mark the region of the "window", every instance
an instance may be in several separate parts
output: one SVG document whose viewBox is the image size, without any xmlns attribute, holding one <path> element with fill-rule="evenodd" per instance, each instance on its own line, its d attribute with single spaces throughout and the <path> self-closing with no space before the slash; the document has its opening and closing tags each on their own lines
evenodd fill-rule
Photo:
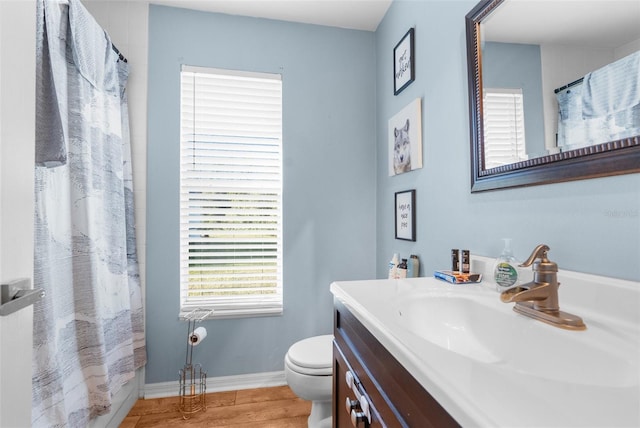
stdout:
<svg viewBox="0 0 640 428">
<path fill-rule="evenodd" d="M 182 316 L 196 308 L 214 309 L 212 317 L 230 317 L 281 314 L 282 309 L 282 83 L 280 75 L 253 73 L 183 66 L 181 72 L 180 202 L 180 295 Z"/>
<path fill-rule="evenodd" d="M 524 113 L 522 89 L 491 88 L 484 90 L 483 102 L 484 116 L 484 146 L 485 168 L 488 169 L 525 160 L 527 159 L 525 144 Z"/>
</svg>

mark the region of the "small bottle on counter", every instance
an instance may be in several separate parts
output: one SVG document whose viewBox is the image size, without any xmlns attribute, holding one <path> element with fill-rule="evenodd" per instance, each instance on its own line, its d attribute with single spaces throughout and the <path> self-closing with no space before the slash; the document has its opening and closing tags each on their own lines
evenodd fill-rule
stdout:
<svg viewBox="0 0 640 428">
<path fill-rule="evenodd" d="M 455 272 L 459 272 L 460 270 L 459 250 L 457 249 L 452 249 L 451 252 L 451 263 L 452 261 L 451 267 L 452 265 L 451 270 Z"/>
<path fill-rule="evenodd" d="M 462 250 L 462 273 L 470 273 L 470 251 L 468 250 Z"/>
<path fill-rule="evenodd" d="M 397 278 L 397 274 L 398 262 L 399 257 L 398 253 L 394 253 L 392 258 L 390 262 L 389 263 L 389 268 L 388 266 L 389 272 L 388 279 L 395 279 Z"/>
<path fill-rule="evenodd" d="M 407 259 L 402 259 L 401 263 L 398 265 L 397 270 L 397 278 L 401 279 L 406 278 L 407 278 Z"/>
<path fill-rule="evenodd" d="M 410 257 L 407 266 L 407 277 L 411 278 L 415 278 L 419 276 L 419 260 L 417 255 L 410 255 Z"/>
<path fill-rule="evenodd" d="M 504 249 L 496 261 L 494 268 L 494 279 L 496 283 L 497 291 L 501 292 L 507 289 L 517 286 L 519 278 L 518 263 L 511 250 L 511 239 L 507 238 L 503 238 L 504 244 Z"/>
</svg>

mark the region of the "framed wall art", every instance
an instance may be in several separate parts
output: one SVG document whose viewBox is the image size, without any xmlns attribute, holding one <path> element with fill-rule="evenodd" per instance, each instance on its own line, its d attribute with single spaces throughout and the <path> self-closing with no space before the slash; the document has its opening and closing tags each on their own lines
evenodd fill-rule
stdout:
<svg viewBox="0 0 640 428">
<path fill-rule="evenodd" d="M 390 119 L 388 124 L 389 168 L 389 176 L 405 173 L 417 169 L 422 168 L 423 164 L 422 157 L 422 147 L 421 98 L 417 98 Z"/>
<path fill-rule="evenodd" d="M 408 191 L 396 192 L 395 195 L 395 238 L 398 239 L 410 241 L 416 241 L 416 211 L 415 206 L 416 194 L 416 190 L 406 190 Z"/>
<path fill-rule="evenodd" d="M 415 60 L 414 37 L 414 28 L 411 28 L 394 48 L 393 52 L 394 80 L 394 95 L 397 95 L 415 80 Z"/>
</svg>

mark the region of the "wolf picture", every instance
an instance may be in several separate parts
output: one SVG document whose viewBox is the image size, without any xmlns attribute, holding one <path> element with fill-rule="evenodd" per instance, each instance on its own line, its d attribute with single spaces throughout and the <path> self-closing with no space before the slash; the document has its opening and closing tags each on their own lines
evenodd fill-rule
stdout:
<svg viewBox="0 0 640 428">
<path fill-rule="evenodd" d="M 398 174 L 411 171 L 411 144 L 409 134 L 410 121 L 407 118 L 405 125 L 399 129 L 394 127 L 394 131 L 395 139 L 393 157 L 393 166 L 395 174 Z"/>
</svg>

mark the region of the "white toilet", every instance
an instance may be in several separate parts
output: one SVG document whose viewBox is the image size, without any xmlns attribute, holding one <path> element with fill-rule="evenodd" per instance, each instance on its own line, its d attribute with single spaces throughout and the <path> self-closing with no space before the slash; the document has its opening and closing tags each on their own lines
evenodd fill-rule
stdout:
<svg viewBox="0 0 640 428">
<path fill-rule="evenodd" d="M 296 395 L 302 399 L 312 401 L 311 413 L 308 419 L 308 428 L 327 428 L 332 426 L 332 366 L 333 360 L 332 347 L 333 335 L 324 335 L 304 339 L 293 344 L 289 349 L 285 357 L 285 377 L 289 386 Z"/>
</svg>

